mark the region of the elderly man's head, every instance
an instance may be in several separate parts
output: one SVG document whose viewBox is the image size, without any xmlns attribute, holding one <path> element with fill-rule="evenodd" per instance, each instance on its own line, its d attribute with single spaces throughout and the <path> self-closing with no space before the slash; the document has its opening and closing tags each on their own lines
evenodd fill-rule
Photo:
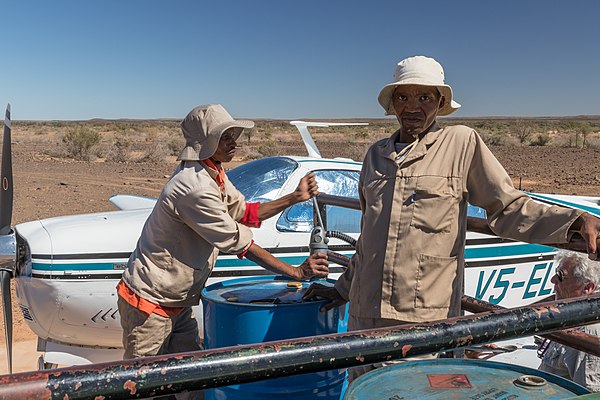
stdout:
<svg viewBox="0 0 600 400">
<path fill-rule="evenodd" d="M 557 299 L 576 297 L 587 295 L 600 291 L 600 262 L 590 260 L 587 255 L 568 251 L 560 251 L 555 258 L 556 268 L 556 272 L 551 281 L 555 286 L 556 295 Z"/>
<path fill-rule="evenodd" d="M 428 130 L 435 121 L 436 117 L 443 106 L 446 100 L 436 87 L 431 86 L 413 85 L 402 85 L 395 88 L 392 97 L 392 106 L 403 131 L 405 133 L 415 137 Z"/>
<path fill-rule="evenodd" d="M 393 81 L 384 87 L 381 91 L 378 98 L 379 102 L 384 109 L 387 115 L 396 115 L 401 125 L 402 130 L 415 137 L 431 127 L 437 115 L 443 116 L 451 114 L 459 108 L 460 104 L 452 100 L 452 88 L 444 83 L 444 72 L 442 66 L 434 59 L 422 56 L 415 56 L 403 60 L 398 63 L 393 77 Z"/>
</svg>

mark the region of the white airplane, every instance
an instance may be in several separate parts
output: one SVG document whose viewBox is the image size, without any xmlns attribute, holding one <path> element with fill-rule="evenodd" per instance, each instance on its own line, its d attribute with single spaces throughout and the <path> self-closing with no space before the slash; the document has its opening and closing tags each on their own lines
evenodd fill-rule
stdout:
<svg viewBox="0 0 600 400">
<path fill-rule="evenodd" d="M 38 350 L 42 352 L 39 368 L 102 362 L 122 359 L 121 333 L 115 288 L 156 199 L 126 195 L 116 195 L 109 200 L 121 210 L 111 212 L 59 217 L 22 223 L 11 229 L 12 195 L 12 178 L 10 148 L 10 108 L 6 110 L 2 161 L 2 188 L 0 200 L 0 265 L 9 369 L 11 365 L 12 343 L 12 323 L 9 279 L 15 279 L 19 307 L 30 328 L 38 337 Z M 469 232 L 467 237 L 465 287 L 466 294 L 507 307 L 529 304 L 553 293 L 550 279 L 555 271 L 551 261 L 557 249 Z M 346 159 L 323 159 L 308 131 L 309 126 L 350 125 L 343 124 L 291 121 L 300 131 L 308 152 L 308 157 L 290 156 L 270 157 L 249 162 L 228 172 L 229 178 L 249 201 L 268 201 L 294 191 L 300 178 L 310 172 L 316 173 L 320 192 L 340 196 L 358 198 L 358 181 L 361 163 Z M 263 222 L 261 228 L 253 230 L 255 241 L 276 256 L 293 265 L 301 263 L 308 256 L 310 235 L 313 228 L 313 206 L 310 202 L 298 204 Z M 236 277 L 271 274 L 248 260 L 240 260 L 235 256 L 221 254 L 207 284 Z M 332 206 L 321 207 L 325 227 L 330 231 L 345 232 L 351 239 L 359 236 L 360 211 Z M 600 216 L 598 198 L 543 195 L 531 195 L 542 201 L 586 209 Z M 348 239 L 330 238 L 329 249 L 350 256 L 354 251 Z M 469 216 L 485 218 L 485 210 L 469 206 Z M 331 278 L 336 278 L 343 270 L 339 265 L 331 264 Z M 201 305 L 194 310 L 201 325 Z"/>
</svg>

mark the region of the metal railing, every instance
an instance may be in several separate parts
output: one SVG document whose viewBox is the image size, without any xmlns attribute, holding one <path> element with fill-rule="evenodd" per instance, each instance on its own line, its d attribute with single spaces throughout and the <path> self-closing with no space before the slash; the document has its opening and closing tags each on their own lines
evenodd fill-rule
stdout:
<svg viewBox="0 0 600 400">
<path fill-rule="evenodd" d="M 404 325 L 386 328 L 357 331 L 194 352 L 43 371 L 0 376 L 0 399 L 78 399 L 93 398 L 101 393 L 102 399 L 121 399 L 157 396 L 243 383 L 299 374 L 315 372 L 399 359 L 526 336 L 549 334 L 552 339 L 560 342 L 566 338 L 553 332 L 600 321 L 600 294 L 583 298 L 560 300 L 511 309 L 505 309 L 465 296 L 462 307 L 470 311 L 485 311 L 477 314 L 426 323 Z M 355 208 L 359 201 L 320 194 L 319 203 Z M 346 266 L 349 258 L 329 251 L 330 260 Z M 586 346 L 599 346 L 591 341 Z M 568 333 L 566 340 L 572 340 Z"/>
</svg>

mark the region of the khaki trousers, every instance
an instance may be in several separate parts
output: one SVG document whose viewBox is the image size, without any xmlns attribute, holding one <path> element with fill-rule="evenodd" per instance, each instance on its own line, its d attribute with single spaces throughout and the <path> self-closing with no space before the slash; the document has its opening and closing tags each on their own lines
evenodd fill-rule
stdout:
<svg viewBox="0 0 600 400">
<path fill-rule="evenodd" d="M 173 317 L 165 317 L 155 314 L 149 315 L 137 309 L 119 297 L 118 305 L 123 333 L 124 359 L 196 351 L 202 349 L 197 322 L 190 307 L 185 308 L 177 315 Z M 203 399 L 202 392 L 180 393 L 174 397 L 178 399 Z"/>
<path fill-rule="evenodd" d="M 362 318 L 349 315 L 348 320 L 348 331 L 353 331 L 365 329 L 372 329 L 396 326 L 409 323 L 409 322 L 391 319 L 377 318 Z M 433 359 L 438 357 L 434 354 L 406 358 L 379 363 L 357 366 L 348 369 L 348 384 L 362 375 L 378 368 L 408 361 L 422 360 L 429 359 Z"/>
</svg>

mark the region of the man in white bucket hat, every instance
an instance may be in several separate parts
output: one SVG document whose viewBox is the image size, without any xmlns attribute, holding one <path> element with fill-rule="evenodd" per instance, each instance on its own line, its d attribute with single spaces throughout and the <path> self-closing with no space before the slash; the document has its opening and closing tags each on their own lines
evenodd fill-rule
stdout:
<svg viewBox="0 0 600 400">
<path fill-rule="evenodd" d="M 326 276 L 328 271 L 326 256 L 314 254 L 298 267 L 294 267 L 276 258 L 253 242 L 252 233 L 248 226 L 258 227 L 262 221 L 292 205 L 309 199 L 318 194 L 318 188 L 313 174 L 305 176 L 294 192 L 273 201 L 264 203 L 246 203 L 243 195 L 230 183 L 221 164 L 231 161 L 235 153 L 236 140 L 244 130 L 254 127 L 253 121 L 233 119 L 221 104 L 213 104 L 195 107 L 180 124 L 187 144 L 178 157 L 181 162 L 165 186 L 141 233 L 139 240 L 117 289 L 119 295 L 118 304 L 123 331 L 124 357 L 130 358 L 197 350 L 201 349 L 197 322 L 192 315 L 192 306 L 199 304 L 200 295 L 220 251 L 248 258 L 271 271 L 300 280 Z"/>
<path fill-rule="evenodd" d="M 306 298 L 318 296 L 331 299 L 324 310 L 350 302 L 348 329 L 355 330 L 392 326 L 407 322 L 427 322 L 459 315 L 463 288 L 464 254 L 466 236 L 467 202 L 486 209 L 489 226 L 498 236 L 536 243 L 566 243 L 571 230 L 579 230 L 588 243 L 590 257 L 596 257 L 596 240 L 600 227 L 600 220 L 582 211 L 538 204 L 513 187 L 511 179 L 475 131 L 467 126 L 440 127 L 436 117 L 451 114 L 461 106 L 453 100 L 452 88 L 445 83 L 443 67 L 432 58 L 416 56 L 399 61 L 392 81 L 381 89 L 378 99 L 386 114 L 396 116 L 401 127 L 388 138 L 381 140 L 370 147 L 365 157 L 359 182 L 359 195 L 362 211 L 361 235 L 349 267 L 332 288 L 314 285 L 307 291 Z M 374 366 L 361 366 L 350 370 L 351 380 Z"/>
</svg>

